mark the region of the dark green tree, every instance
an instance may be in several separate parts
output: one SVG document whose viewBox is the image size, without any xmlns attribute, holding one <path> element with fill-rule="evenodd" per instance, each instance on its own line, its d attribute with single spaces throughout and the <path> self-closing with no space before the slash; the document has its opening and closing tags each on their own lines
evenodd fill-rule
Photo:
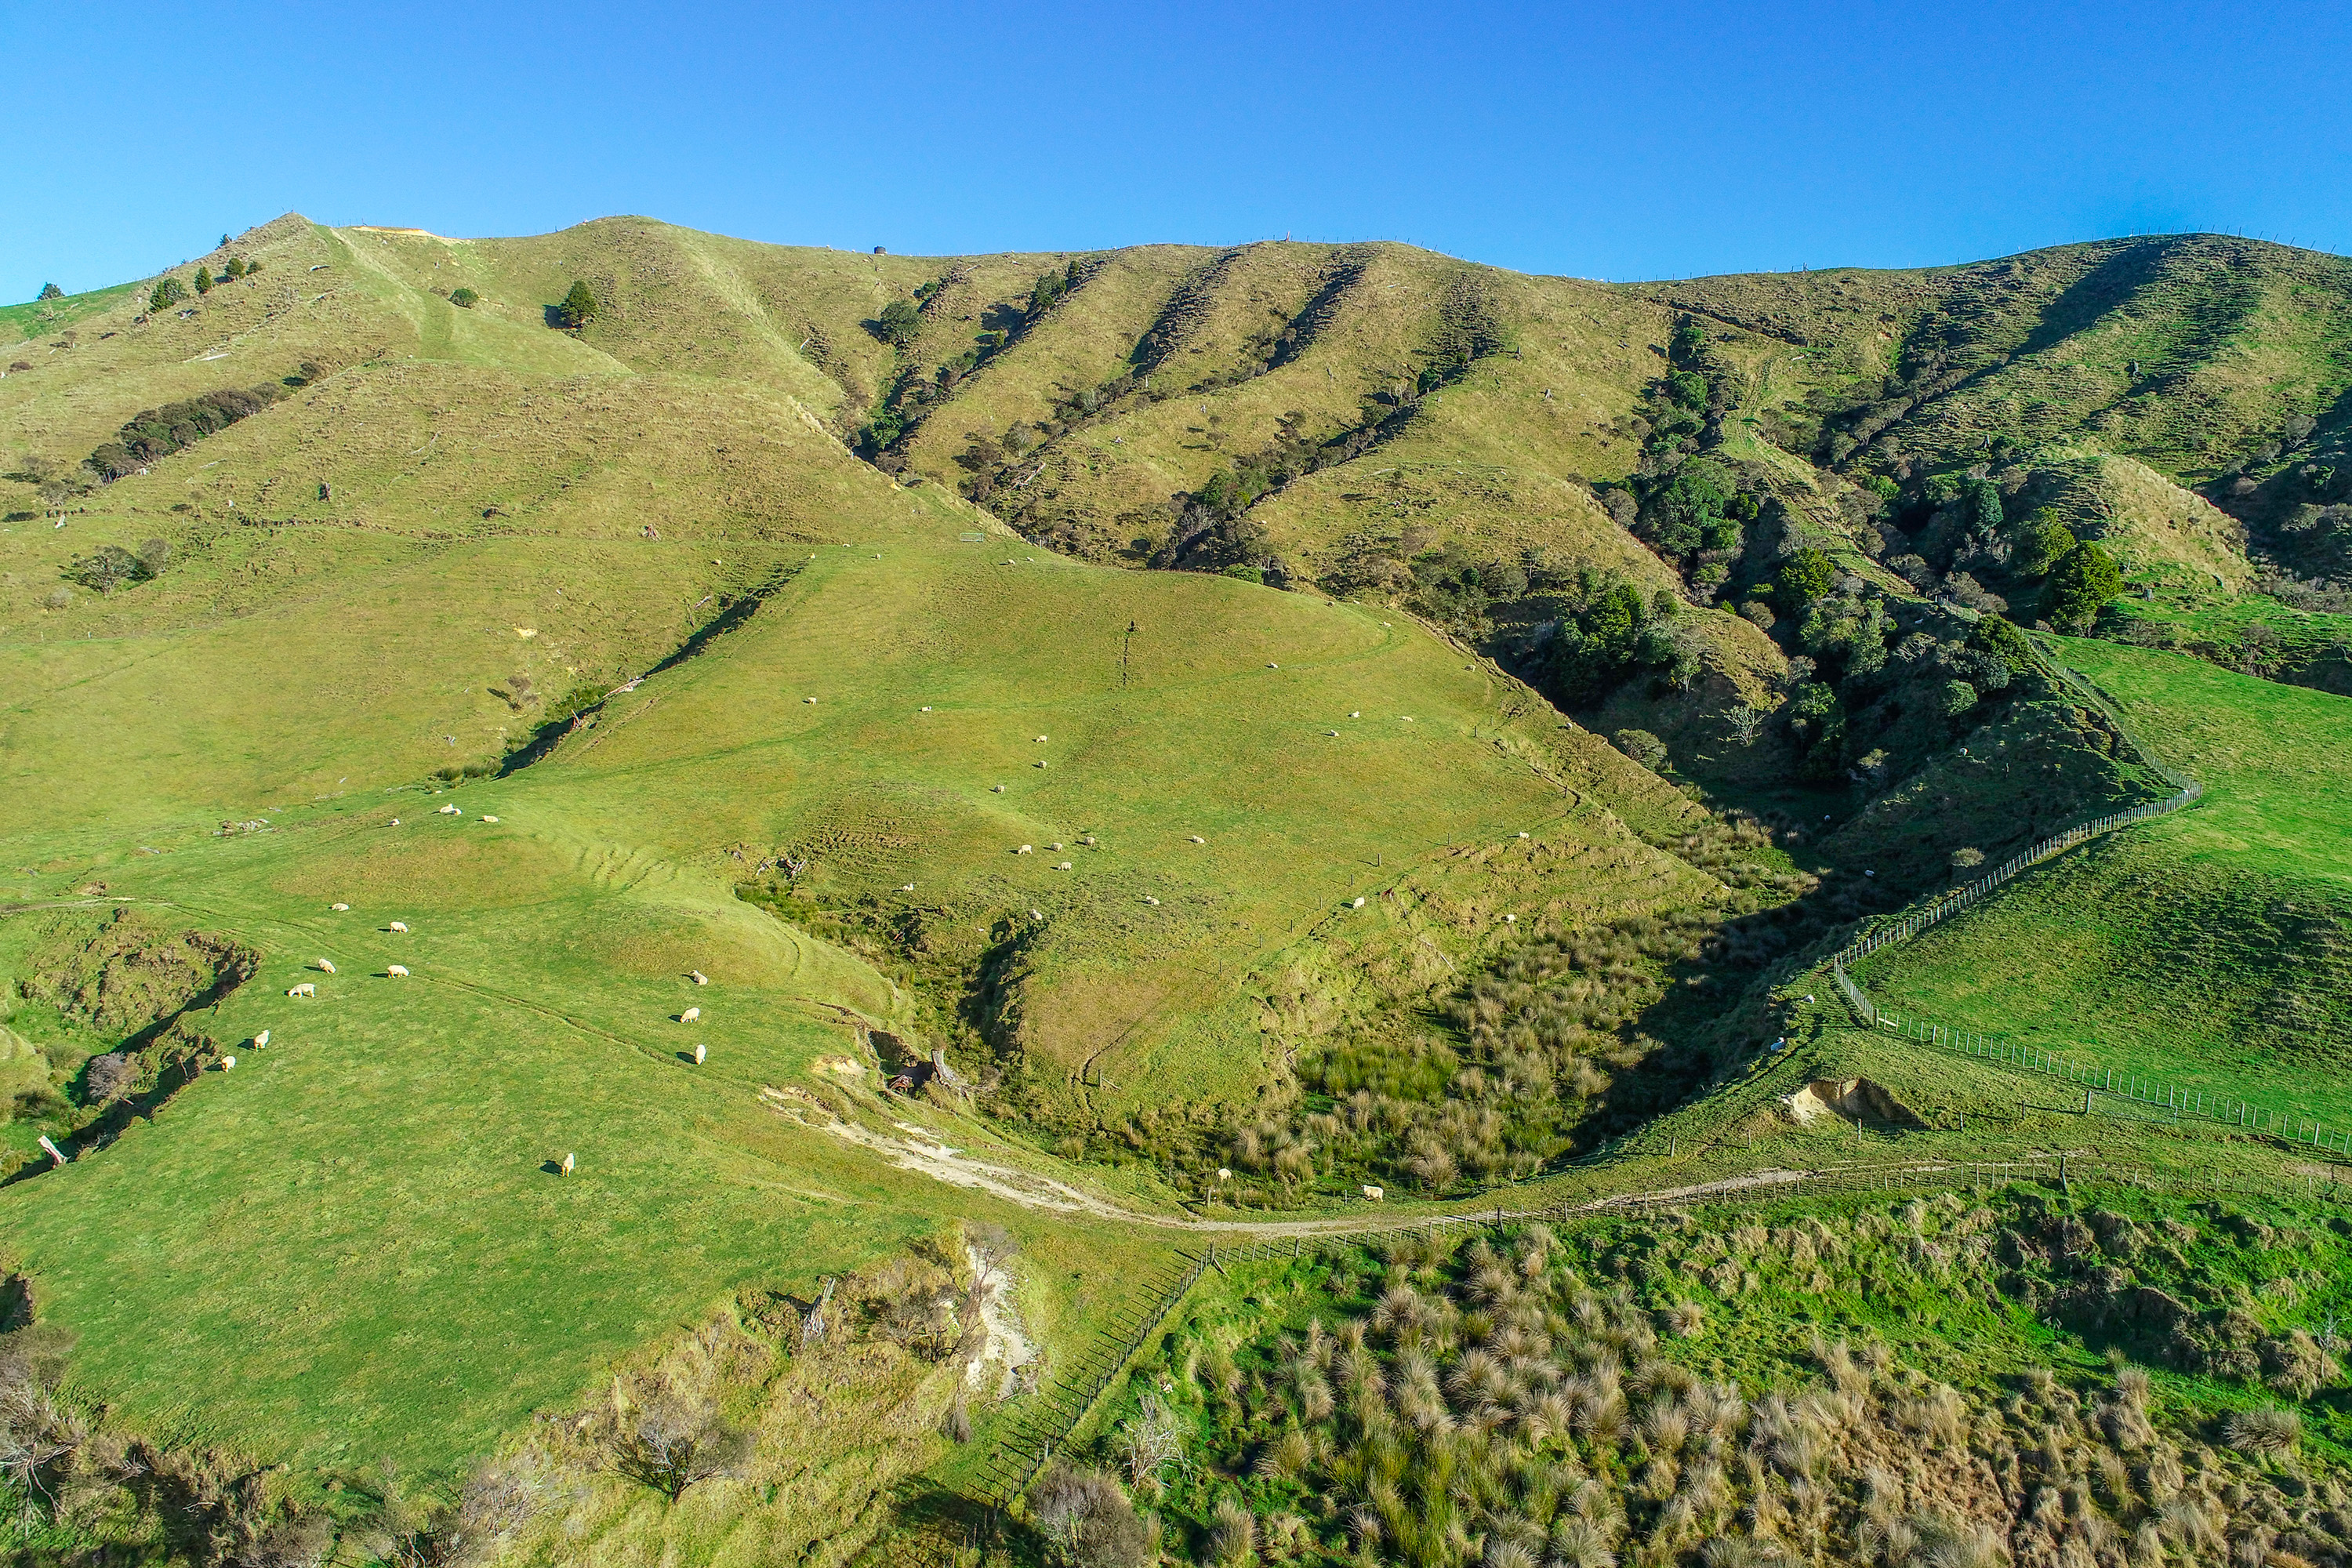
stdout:
<svg viewBox="0 0 2352 1568">
<path fill-rule="evenodd" d="M 232 258 L 224 269 L 223 277 L 232 280 L 244 277 L 247 268 L 243 258 Z"/>
<path fill-rule="evenodd" d="M 2120 570 L 2113 557 L 2095 542 L 2078 544 L 2052 567 L 2044 587 L 2043 613 L 2055 627 L 2076 632 L 2086 630 L 2100 610 L 2122 593 L 2123 584 Z"/>
<path fill-rule="evenodd" d="M 1971 527 L 1980 535 L 1990 536 L 1999 531 L 2004 521 L 2004 511 L 1999 487 L 1989 479 L 1978 479 L 1970 482 L 1965 492 Z"/>
<path fill-rule="evenodd" d="M 43 284 L 37 299 L 44 301 L 62 298 L 63 290 L 52 281 Z"/>
<path fill-rule="evenodd" d="M 908 300 L 894 300 L 885 306 L 879 313 L 874 325 L 875 336 L 897 348 L 903 348 L 914 342 L 920 331 L 921 320 L 919 308 Z"/>
<path fill-rule="evenodd" d="M 2027 531 L 2015 549 L 2013 559 L 2020 572 L 2027 576 L 2040 576 L 2048 573 L 2053 565 L 2074 549 L 2078 542 L 2074 534 L 2062 523 L 2053 519 L 2044 519 L 2037 522 L 2030 519 Z"/>
<path fill-rule="evenodd" d="M 1779 595 L 1784 607 L 1791 611 L 1798 610 L 1827 593 L 1835 581 L 1834 566 L 1822 552 L 1809 547 L 1800 549 L 1783 563 L 1778 576 Z"/>
<path fill-rule="evenodd" d="M 188 297 L 186 289 L 177 279 L 168 276 L 159 280 L 150 295 L 149 305 L 151 310 L 160 310 L 179 303 Z"/>
<path fill-rule="evenodd" d="M 559 323 L 567 330 L 579 331 L 597 318 L 601 311 L 601 304 L 595 293 L 585 281 L 576 279 L 557 309 Z"/>
<path fill-rule="evenodd" d="M 460 286 L 451 291 L 448 297 L 450 304 L 458 308 L 470 310 L 478 303 L 480 295 L 469 287 Z"/>
<path fill-rule="evenodd" d="M 194 277 L 194 284 L 197 294 L 202 295 L 208 293 L 214 285 L 214 279 L 208 268 L 200 266 Z"/>
</svg>

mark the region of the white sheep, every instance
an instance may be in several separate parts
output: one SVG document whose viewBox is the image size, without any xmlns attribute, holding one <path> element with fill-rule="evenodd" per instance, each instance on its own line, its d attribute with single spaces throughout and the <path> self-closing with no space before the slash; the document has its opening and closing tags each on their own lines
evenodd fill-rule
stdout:
<svg viewBox="0 0 2352 1568">
<path fill-rule="evenodd" d="M 1189 842 L 1197 845 L 1205 845 L 1205 838 L 1200 835 L 1189 836 Z"/>
<path fill-rule="evenodd" d="M 817 699 L 812 696 L 803 699 L 803 703 L 812 705 L 816 703 Z"/>
<path fill-rule="evenodd" d="M 1144 896 L 1142 901 L 1150 906 L 1158 907 L 1160 901 L 1157 898 L 1150 896 Z"/>
<path fill-rule="evenodd" d="M 256 1048 L 264 1048 L 269 1044 L 271 1031 L 265 1028 L 253 1037 L 251 1044 Z"/>
<path fill-rule="evenodd" d="M 1530 834 L 1526 831 L 1519 831 L 1516 837 L 1520 839 L 1526 839 L 1530 837 Z"/>
<path fill-rule="evenodd" d="M 1360 909 L 1366 905 L 1366 898 L 1358 895 L 1352 901 L 1351 908 Z"/>
<path fill-rule="evenodd" d="M 404 921 L 394 921 L 388 923 L 387 929 L 388 932 L 404 934 L 408 932 L 409 928 Z"/>
<path fill-rule="evenodd" d="M 315 960 L 315 965 L 320 972 L 331 974 L 337 973 L 335 964 L 329 959 L 322 957 Z"/>
<path fill-rule="evenodd" d="M 1074 868 L 1073 862 L 1064 861 L 1057 864 L 1056 870 L 1068 871 Z"/>
<path fill-rule="evenodd" d="M 396 963 L 387 964 L 387 977 L 395 978 L 409 978 L 409 970 L 404 965 Z"/>
<path fill-rule="evenodd" d="M 1516 923 L 1516 914 L 1506 913 L 1504 919 L 1507 923 Z"/>
<path fill-rule="evenodd" d="M 497 816 L 489 815 L 486 815 L 480 818 L 483 822 L 490 824 L 496 824 L 500 820 Z"/>
<path fill-rule="evenodd" d="M 1006 786 L 1000 784 L 995 785 L 992 786 L 992 793 L 1005 793 Z"/>
<path fill-rule="evenodd" d="M 221 1060 L 221 1066 L 224 1071 L 233 1069 L 236 1064 L 237 1058 L 234 1056 L 226 1056 Z"/>
<path fill-rule="evenodd" d="M 1048 845 L 1048 848 L 1055 851 L 1059 851 L 1064 848 L 1064 845 L 1060 842 L 1055 842 Z"/>
<path fill-rule="evenodd" d="M 683 1011 L 679 1017 L 681 1023 L 693 1023 L 698 1021 L 700 1011 L 698 1006 L 689 1006 Z"/>
<path fill-rule="evenodd" d="M 289 998 L 315 997 L 317 994 L 314 983 L 300 983 L 288 990 Z"/>
<path fill-rule="evenodd" d="M 898 890 L 902 892 L 912 892 L 916 890 L 916 884 L 904 884 L 899 887 Z"/>
<path fill-rule="evenodd" d="M 1017 855 L 1026 855 L 1034 853 L 1034 847 L 1025 844 L 1021 846 L 1013 852 Z"/>
<path fill-rule="evenodd" d="M 1269 661 L 1266 668 L 1270 669 L 1277 669 L 1280 668 L 1278 663 Z"/>
<path fill-rule="evenodd" d="M 331 905 L 331 909 L 334 911 L 339 912 L 347 911 L 350 907 L 347 903 L 339 902 Z"/>
<path fill-rule="evenodd" d="M 697 1065 L 701 1065 L 705 1062 L 707 1056 L 707 1048 L 703 1044 L 698 1043 L 695 1047 L 693 1059 Z"/>
<path fill-rule="evenodd" d="M 573 1173 L 576 1167 L 575 1155 L 572 1152 L 567 1152 L 561 1161 L 560 1171 L 562 1175 L 569 1176 Z"/>
<path fill-rule="evenodd" d="M 460 809 L 455 803 L 446 805 L 438 809 L 436 815 L 461 815 Z"/>
<path fill-rule="evenodd" d="M 396 817 L 390 820 L 388 826 L 401 826 L 401 820 Z"/>
<path fill-rule="evenodd" d="M 701 972 L 698 970 L 693 970 L 688 973 L 691 983 L 698 986 L 709 984 L 708 977 Z"/>
<path fill-rule="evenodd" d="M 1381 1186 L 1366 1184 L 1361 1189 L 1364 1197 L 1369 1201 L 1379 1202 L 1384 1198 L 1384 1188 Z"/>
<path fill-rule="evenodd" d="M 1349 716 L 1351 719 L 1356 719 L 1360 717 L 1360 710 L 1351 710 Z"/>
<path fill-rule="evenodd" d="M 1046 735 L 1042 734 L 1034 737 L 1034 742 L 1039 743 L 1046 742 L 1050 738 Z"/>
<path fill-rule="evenodd" d="M 1222 1182 L 1231 1180 L 1234 1173 L 1228 1168 L 1219 1168 L 1217 1172 L 1217 1179 Z"/>
<path fill-rule="evenodd" d="M 919 711 L 927 713 L 933 710 L 929 705 L 919 708 Z"/>
</svg>

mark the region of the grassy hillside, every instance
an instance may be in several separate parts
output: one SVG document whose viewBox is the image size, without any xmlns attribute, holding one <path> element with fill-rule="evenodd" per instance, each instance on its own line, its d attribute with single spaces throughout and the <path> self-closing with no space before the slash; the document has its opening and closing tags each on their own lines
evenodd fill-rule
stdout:
<svg viewBox="0 0 2352 1568">
<path fill-rule="evenodd" d="M 390 1531 L 402 1474 L 454 1501 L 467 1463 L 494 1450 L 580 1469 L 578 1530 L 624 1555 L 728 1562 L 887 1540 L 942 1491 L 969 1495 L 1013 1414 L 965 1359 L 1007 1339 L 966 1241 L 1004 1225 L 1024 1249 L 1003 1305 L 1056 1375 L 1141 1308 L 1191 1223 L 1317 1225 L 1524 1184 L 1581 1195 L 1850 1158 L 1848 1138 L 1957 1156 L 2043 1140 L 2000 1073 L 1841 1031 L 1826 1008 L 1774 993 L 1849 924 L 2146 784 L 2107 721 L 2041 680 L 1983 608 L 2031 621 L 2044 593 L 2027 524 L 2111 546 L 2135 592 L 2103 620 L 2204 637 L 2272 613 L 2276 527 L 2217 475 L 2265 471 L 2346 387 L 2335 259 L 2200 238 L 2082 247 L 1965 268 L 1618 287 L 1504 274 L 1399 246 L 1272 245 L 928 259 L 758 246 L 628 217 L 518 241 L 319 226 L 289 216 L 203 259 L 238 277 L 164 303 L 153 279 L 11 313 L 0 388 L 0 1251 L 133 1471 L 40 1518 L 52 1556 L 109 1543 L 219 1560 L 310 1517 Z M 2068 645 L 2158 749 L 2211 787 L 2199 809 L 2054 865 L 1869 972 L 1888 1005 L 2285 1092 L 2331 1069 L 2345 980 L 2340 699 L 2111 642 Z M 611 1467 L 640 1378 L 707 1383 L 754 1441 L 731 1503 L 660 1503 Z M 1857 1131 L 1782 1109 L 1809 1079 L 1862 1062 L 1916 1113 Z M 292 1468 L 198 1531 L 138 1479 L 202 1463 L 215 1503 L 273 1463 Z M 856 1305 L 823 1346 L 795 1337 L 828 1278 Z M 600 308 L 572 331 L 554 312 L 575 280 Z"/>
</svg>

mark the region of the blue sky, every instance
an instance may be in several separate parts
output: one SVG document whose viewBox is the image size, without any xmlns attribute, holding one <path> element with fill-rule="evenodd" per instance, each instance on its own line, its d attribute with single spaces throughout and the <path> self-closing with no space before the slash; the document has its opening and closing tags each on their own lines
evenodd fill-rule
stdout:
<svg viewBox="0 0 2352 1568">
<path fill-rule="evenodd" d="M 329 222 L 413 225 L 452 235 L 525 234 L 630 211 L 756 239 L 916 253 L 1099 247 L 1131 242 L 1392 237 L 1519 269 L 1622 279 L 1804 266 L 1933 264 L 2124 232 L 2212 227 L 2352 252 L 2352 7 L 2295 4 L 1484 5 L 1055 5 L 852 6 L 405 5 L 368 9 L 269 4 L 167 8 L 0 1 L 13 81 L 1 137 L 0 302 L 26 299 L 49 279 L 73 291 L 154 272 L 287 209 Z"/>
</svg>

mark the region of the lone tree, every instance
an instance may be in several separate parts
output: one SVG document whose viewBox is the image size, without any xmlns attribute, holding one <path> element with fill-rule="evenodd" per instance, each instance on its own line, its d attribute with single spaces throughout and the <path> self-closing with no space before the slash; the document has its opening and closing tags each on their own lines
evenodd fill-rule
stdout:
<svg viewBox="0 0 2352 1568">
<path fill-rule="evenodd" d="M 2050 570 L 2044 591 L 2043 612 L 2052 624 L 2064 630 L 2085 631 L 2100 610 L 2121 594 L 2123 585 L 2120 571 L 2113 557 L 2096 542 L 2084 542 L 2066 553 Z"/>
<path fill-rule="evenodd" d="M 214 278 L 207 268 L 200 266 L 194 277 L 194 288 L 199 295 L 207 294 L 214 285 Z"/>
<path fill-rule="evenodd" d="M 601 313 L 601 304 L 596 295 L 587 283 L 582 280 L 575 280 L 556 310 L 560 323 L 566 330 L 577 331 L 593 321 Z"/>
<path fill-rule="evenodd" d="M 449 293 L 448 300 L 452 305 L 461 309 L 472 309 L 479 300 L 479 294 L 469 287 L 460 286 Z"/>
<path fill-rule="evenodd" d="M 37 300 L 44 301 L 63 298 L 63 290 L 52 281 L 44 284 L 37 297 Z"/>
<path fill-rule="evenodd" d="M 912 342 L 919 334 L 921 323 L 919 309 L 909 300 L 895 299 L 884 307 L 876 320 L 873 329 L 877 337 L 897 348 L 902 348 Z"/>
</svg>

